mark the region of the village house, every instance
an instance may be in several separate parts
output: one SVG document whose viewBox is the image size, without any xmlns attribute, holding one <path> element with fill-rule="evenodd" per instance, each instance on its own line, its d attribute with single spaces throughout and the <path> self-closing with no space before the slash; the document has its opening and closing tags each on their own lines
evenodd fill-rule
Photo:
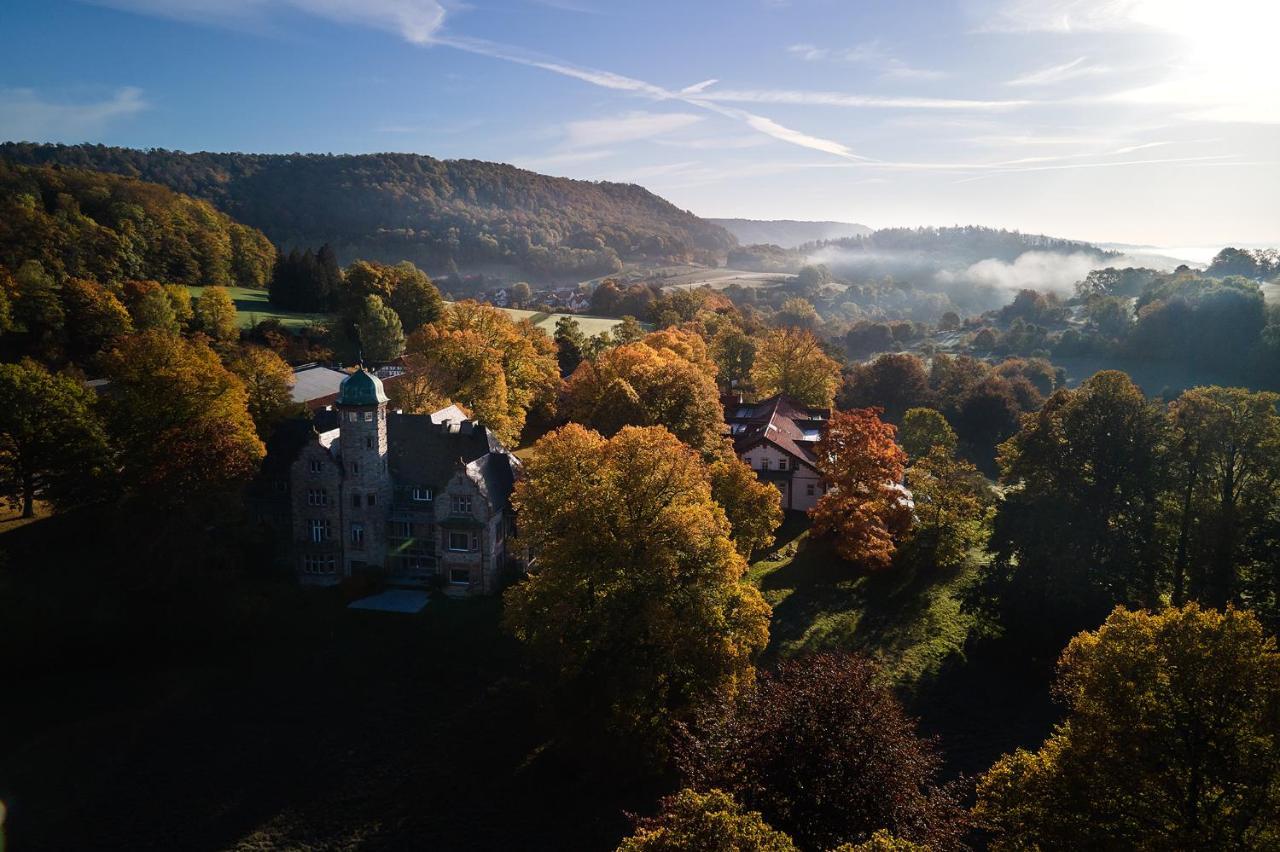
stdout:
<svg viewBox="0 0 1280 852">
<path fill-rule="evenodd" d="M 515 523 L 509 498 L 521 465 L 484 426 L 453 405 L 427 416 L 390 411 L 381 379 L 361 368 L 342 381 L 333 409 L 316 412 L 314 421 L 293 421 L 273 436 L 257 490 L 259 519 L 278 528 L 283 554 L 303 584 L 332 585 L 347 577 L 367 575 L 404 588 L 438 585 L 454 595 L 492 594 L 520 567 L 519 556 L 506 548 Z"/>
<path fill-rule="evenodd" d="M 777 395 L 755 403 L 745 402 L 736 394 L 725 403 L 725 418 L 736 455 L 755 471 L 760 479 L 773 485 L 779 490 L 782 509 L 803 511 L 812 508 L 825 491 L 817 469 L 814 449 L 830 418 L 829 409 L 804 406 L 785 396 Z"/>
</svg>

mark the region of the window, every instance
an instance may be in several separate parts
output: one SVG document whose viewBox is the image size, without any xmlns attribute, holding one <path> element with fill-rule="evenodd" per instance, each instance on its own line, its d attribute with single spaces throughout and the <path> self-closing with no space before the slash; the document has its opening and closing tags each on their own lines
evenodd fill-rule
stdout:
<svg viewBox="0 0 1280 852">
<path fill-rule="evenodd" d="M 370 493 L 366 495 L 366 505 L 371 507 L 375 505 L 376 497 L 375 493 Z"/>
<path fill-rule="evenodd" d="M 807 496 L 815 496 L 816 489 L 814 483 L 810 483 L 806 485 L 806 492 Z"/>
<path fill-rule="evenodd" d="M 352 474 L 358 474 L 360 469 L 358 462 L 350 462 L 350 470 Z"/>
<path fill-rule="evenodd" d="M 770 459 L 766 457 L 761 459 L 761 470 L 769 470 L 771 466 Z"/>
<path fill-rule="evenodd" d="M 354 508 L 359 508 L 361 505 L 361 496 L 357 493 L 352 495 L 352 499 L 351 503 Z"/>
<path fill-rule="evenodd" d="M 352 523 L 350 528 L 351 544 L 358 548 L 363 546 L 364 540 L 364 528 L 362 523 Z"/>
<path fill-rule="evenodd" d="M 778 469 L 781 471 L 785 471 L 788 467 L 788 463 L 787 459 L 783 458 L 779 460 Z"/>
<path fill-rule="evenodd" d="M 313 554 L 309 554 L 304 557 L 303 566 L 304 573 L 311 575 L 330 575 L 336 573 L 336 563 L 333 555 Z"/>
<path fill-rule="evenodd" d="M 399 539 L 408 539 L 414 537 L 414 526 L 412 522 L 404 521 L 392 521 L 392 536 Z"/>
<path fill-rule="evenodd" d="M 466 568 L 450 568 L 449 578 L 450 584 L 459 585 L 467 585 L 471 583 L 470 570 Z"/>
<path fill-rule="evenodd" d="M 468 552 L 471 548 L 471 536 L 466 532 L 450 531 L 448 538 L 448 550 L 455 552 Z"/>
<path fill-rule="evenodd" d="M 324 489 L 309 489 L 307 494 L 308 504 L 312 506 L 324 506 L 328 504 L 327 497 L 327 491 Z"/>
<path fill-rule="evenodd" d="M 432 493 L 430 489 L 426 488 L 413 488 L 411 492 L 411 500 L 418 502 L 428 502 L 432 500 Z"/>
<path fill-rule="evenodd" d="M 350 422 L 356 422 L 357 418 L 357 412 L 352 411 L 348 412 L 347 419 Z"/>
<path fill-rule="evenodd" d="M 330 528 L 328 519 L 311 519 L 310 524 L 311 542 L 320 543 L 328 540 L 330 535 Z"/>
<path fill-rule="evenodd" d="M 310 459 L 309 465 L 310 473 L 315 474 L 321 473 L 323 468 L 323 462 L 319 459 Z"/>
<path fill-rule="evenodd" d="M 363 414 L 363 420 L 366 422 L 371 422 L 373 419 L 373 411 L 364 411 Z"/>
<path fill-rule="evenodd" d="M 471 514 L 471 496 L 466 495 L 452 497 L 452 511 L 454 514 L 467 515 Z"/>
<path fill-rule="evenodd" d="M 374 445 L 374 440 L 372 436 L 366 436 L 366 449 L 373 449 Z"/>
</svg>

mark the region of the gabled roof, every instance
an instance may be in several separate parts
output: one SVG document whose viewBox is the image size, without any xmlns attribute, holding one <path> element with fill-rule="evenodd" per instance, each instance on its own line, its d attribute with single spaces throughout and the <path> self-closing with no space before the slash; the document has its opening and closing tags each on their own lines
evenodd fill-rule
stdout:
<svg viewBox="0 0 1280 852">
<path fill-rule="evenodd" d="M 830 416 L 830 409 L 805 406 L 780 394 L 755 403 L 742 402 L 735 397 L 725 402 L 725 416 L 736 453 L 740 454 L 760 443 L 767 441 L 793 457 L 813 466 L 817 461 L 813 449 L 825 428 Z"/>
</svg>

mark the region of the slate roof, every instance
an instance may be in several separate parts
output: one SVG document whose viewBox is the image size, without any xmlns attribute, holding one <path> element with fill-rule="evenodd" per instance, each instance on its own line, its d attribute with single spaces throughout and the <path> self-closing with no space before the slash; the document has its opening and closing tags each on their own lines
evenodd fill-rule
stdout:
<svg viewBox="0 0 1280 852">
<path fill-rule="evenodd" d="M 394 481 L 401 485 L 430 487 L 442 491 L 461 465 L 465 466 L 495 509 L 506 508 L 519 462 L 505 450 L 489 430 L 473 421 L 433 422 L 438 413 L 432 415 L 388 414 L 389 469 Z"/>
<path fill-rule="evenodd" d="M 816 465 L 816 457 L 813 450 L 830 416 L 830 409 L 804 406 L 788 397 L 779 394 L 755 403 L 740 402 L 736 397 L 725 402 L 725 416 L 736 453 L 740 454 L 762 442 L 767 441 L 793 457 L 811 466 Z"/>
<path fill-rule="evenodd" d="M 341 384 L 347 377 L 347 373 L 318 365 L 309 365 L 294 371 L 295 384 L 291 390 L 292 401 L 296 403 L 313 403 L 321 401 L 330 401 L 338 394 Z"/>
</svg>

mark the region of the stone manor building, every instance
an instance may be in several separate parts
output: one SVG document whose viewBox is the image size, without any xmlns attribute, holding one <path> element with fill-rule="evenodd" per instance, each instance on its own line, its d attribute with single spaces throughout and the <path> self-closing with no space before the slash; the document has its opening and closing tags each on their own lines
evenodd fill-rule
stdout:
<svg viewBox="0 0 1280 852">
<path fill-rule="evenodd" d="M 331 586 L 350 576 L 369 574 L 398 586 L 440 585 L 452 595 L 493 594 L 520 565 L 506 545 L 515 527 L 510 498 L 520 463 L 482 424 L 469 420 L 455 405 L 427 416 L 389 411 L 382 381 L 361 368 L 342 381 L 333 411 L 317 412 L 316 426 L 297 432 L 297 438 L 270 450 L 264 473 L 276 491 L 288 493 L 288 556 L 302 583 Z M 278 521 L 286 521 L 280 504 Z"/>
</svg>

